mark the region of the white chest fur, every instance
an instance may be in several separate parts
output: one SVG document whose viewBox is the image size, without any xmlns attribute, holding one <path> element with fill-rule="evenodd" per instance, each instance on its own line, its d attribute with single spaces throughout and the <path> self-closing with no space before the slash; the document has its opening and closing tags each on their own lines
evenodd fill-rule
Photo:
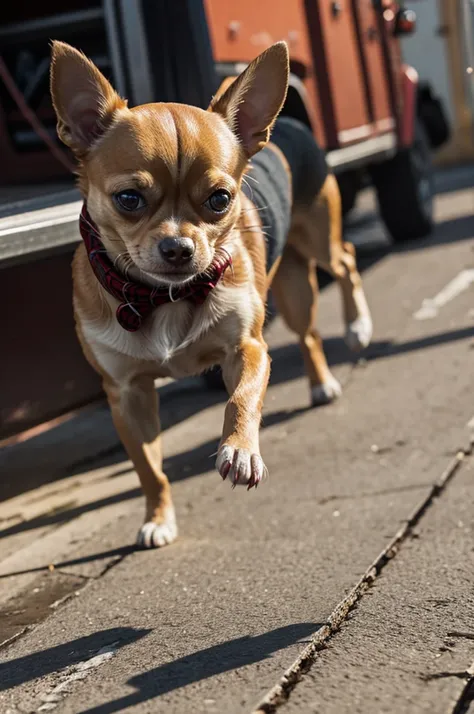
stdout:
<svg viewBox="0 0 474 714">
<path fill-rule="evenodd" d="M 187 347 L 201 342 L 204 350 L 209 347 L 209 339 L 203 339 L 212 332 L 213 343 L 233 348 L 229 333 L 236 333 L 234 338 L 236 345 L 245 333 L 249 331 L 254 314 L 255 302 L 258 298 L 256 291 L 247 285 L 239 287 L 218 286 L 208 297 L 203 305 L 196 306 L 187 301 L 180 301 L 159 306 L 147 319 L 138 331 L 132 333 L 123 329 L 115 318 L 116 303 L 109 295 L 105 296 L 112 309 L 112 315 L 98 321 L 81 320 L 82 332 L 102 368 L 109 372 L 107 354 L 111 352 L 129 357 L 133 359 L 150 361 L 165 366 L 173 373 L 172 360 L 177 354 L 182 355 Z M 230 323 L 233 327 L 232 331 L 227 329 Z"/>
</svg>

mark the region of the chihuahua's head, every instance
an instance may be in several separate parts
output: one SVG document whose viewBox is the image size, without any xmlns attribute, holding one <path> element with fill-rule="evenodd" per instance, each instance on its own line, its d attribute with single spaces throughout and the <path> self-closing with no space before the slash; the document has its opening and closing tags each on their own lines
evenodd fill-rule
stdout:
<svg viewBox="0 0 474 714">
<path fill-rule="evenodd" d="M 215 97 L 207 111 L 187 105 L 158 103 L 129 108 L 94 64 L 81 53 L 67 44 L 54 41 L 52 53 L 51 90 L 58 121 L 58 136 L 78 157 L 80 186 L 87 200 L 89 211 L 100 229 L 103 242 L 112 255 L 125 257 L 122 265 L 139 270 L 143 278 L 156 283 L 175 285 L 186 282 L 207 269 L 215 255 L 230 237 L 240 212 L 240 184 L 249 159 L 268 142 L 272 127 L 285 99 L 288 81 L 288 52 L 285 43 L 275 44 L 261 55 L 226 89 Z"/>
</svg>

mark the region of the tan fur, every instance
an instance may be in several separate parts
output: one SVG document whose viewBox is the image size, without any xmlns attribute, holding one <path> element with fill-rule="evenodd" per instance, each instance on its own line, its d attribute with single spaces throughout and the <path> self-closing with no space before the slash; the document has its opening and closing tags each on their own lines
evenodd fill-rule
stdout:
<svg viewBox="0 0 474 714">
<path fill-rule="evenodd" d="M 64 43 L 54 43 L 51 84 L 60 137 L 74 150 L 79 160 L 79 184 L 110 257 L 132 277 L 151 284 L 176 285 L 205 270 L 222 247 L 232 255 L 233 264 L 201 307 L 184 301 L 166 304 L 154 311 L 136 334 L 124 331 L 115 320 L 116 301 L 102 288 L 91 270 L 84 245 L 79 246 L 73 262 L 74 306 L 78 336 L 87 360 L 101 375 L 117 431 L 139 475 L 147 503 L 145 523 L 138 537 L 143 546 L 159 546 L 173 541 L 177 533 L 168 480 L 163 472 L 155 378 L 196 374 L 220 363 L 229 394 L 217 464 L 218 471 L 233 482 L 257 486 L 266 471 L 259 451 L 259 423 L 271 365 L 263 332 L 267 291 L 271 281 L 282 316 L 299 337 L 315 401 L 317 389 L 332 384 L 319 335 L 314 328 L 317 296 L 316 263 L 333 274 L 341 285 L 347 324 L 369 315 L 352 251 L 342 240 L 340 198 L 335 179 L 330 176 L 309 211 L 295 213 L 286 251 L 270 276 L 265 273 L 265 243 L 258 212 L 240 188 L 249 157 L 264 146 L 286 95 L 289 59 L 283 42 L 266 51 L 234 82 L 226 81 L 207 111 L 176 104 L 152 104 L 129 109 L 95 67 L 82 55 Z M 165 237 L 191 237 L 196 250 L 186 274 L 173 271 L 161 260 L 157 246 Z M 147 204 L 139 215 L 120 213 L 110 196 L 124 189 L 139 189 Z M 204 203 L 216 187 L 230 191 L 233 203 L 225 215 L 212 215 Z"/>
</svg>

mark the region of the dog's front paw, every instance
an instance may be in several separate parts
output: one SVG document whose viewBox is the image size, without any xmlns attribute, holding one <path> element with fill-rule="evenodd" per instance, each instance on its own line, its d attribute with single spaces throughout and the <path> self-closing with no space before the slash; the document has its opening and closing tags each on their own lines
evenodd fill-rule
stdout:
<svg viewBox="0 0 474 714">
<path fill-rule="evenodd" d="M 324 383 L 311 388 L 311 398 L 312 406 L 319 406 L 331 403 L 333 401 L 341 396 L 342 392 L 342 388 L 338 381 L 330 374 L 330 378 Z"/>
<path fill-rule="evenodd" d="M 178 532 L 174 510 L 168 513 L 163 522 L 159 523 L 152 521 L 146 521 L 141 528 L 137 536 L 137 545 L 142 548 L 158 548 L 172 543 L 177 538 Z"/>
<path fill-rule="evenodd" d="M 219 448 L 216 464 L 216 468 L 224 481 L 228 476 L 233 486 L 239 485 L 243 485 L 247 486 L 248 490 L 255 486 L 256 487 L 267 474 L 267 470 L 263 461 L 260 455 L 243 448 L 238 448 L 225 444 Z"/>
</svg>

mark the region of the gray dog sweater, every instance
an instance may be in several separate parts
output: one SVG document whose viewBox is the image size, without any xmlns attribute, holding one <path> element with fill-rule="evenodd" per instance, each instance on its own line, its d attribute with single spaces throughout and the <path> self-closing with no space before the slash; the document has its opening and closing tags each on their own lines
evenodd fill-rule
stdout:
<svg viewBox="0 0 474 714">
<path fill-rule="evenodd" d="M 258 210 L 266 240 L 267 250 L 267 271 L 271 269 L 275 262 L 281 255 L 285 246 L 290 225 L 292 205 L 310 205 L 320 191 L 328 175 L 328 169 L 324 152 L 318 145 L 309 128 L 301 122 L 289 117 L 282 117 L 276 120 L 270 141 L 280 149 L 289 165 L 291 172 L 291 183 L 284 165 L 279 155 L 267 146 L 253 157 L 243 185 L 243 192 L 251 200 Z"/>
</svg>

